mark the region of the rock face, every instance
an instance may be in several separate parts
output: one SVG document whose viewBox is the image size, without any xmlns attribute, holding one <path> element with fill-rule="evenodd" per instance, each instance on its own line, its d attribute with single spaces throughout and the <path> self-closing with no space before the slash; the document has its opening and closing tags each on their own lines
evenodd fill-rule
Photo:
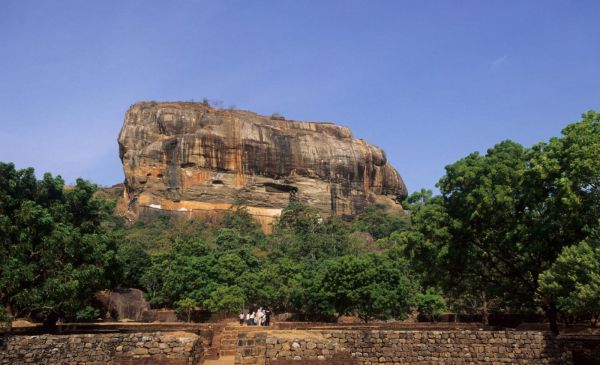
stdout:
<svg viewBox="0 0 600 365">
<path fill-rule="evenodd" d="M 137 217 L 159 210 L 188 215 L 215 216 L 241 203 L 268 230 L 271 223 L 293 199 L 319 209 L 325 213 L 351 216 L 361 212 L 368 205 L 378 203 L 401 210 L 398 200 L 408 193 L 400 175 L 388 162 L 383 150 L 353 136 L 348 128 L 327 123 L 287 121 L 282 118 L 268 117 L 245 111 L 217 109 L 198 103 L 164 103 L 142 102 L 134 105 L 127 111 L 124 124 L 119 136 L 120 156 L 126 176 L 124 197 L 130 214 Z"/>
<path fill-rule="evenodd" d="M 128 289 L 115 289 L 111 291 L 106 290 L 96 294 L 95 299 L 101 303 L 106 310 L 110 313 L 112 318 L 116 320 L 126 320 L 141 321 L 144 313 L 150 310 L 150 304 L 144 299 L 144 294 L 141 290 L 133 288 Z"/>
</svg>

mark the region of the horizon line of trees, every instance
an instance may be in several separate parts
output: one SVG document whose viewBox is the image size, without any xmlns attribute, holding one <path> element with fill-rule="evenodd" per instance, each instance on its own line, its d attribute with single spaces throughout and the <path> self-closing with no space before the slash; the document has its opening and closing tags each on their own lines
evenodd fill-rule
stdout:
<svg viewBox="0 0 600 365">
<path fill-rule="evenodd" d="M 416 191 L 401 203 L 408 213 L 391 213 L 375 205 L 348 222 L 336 216 L 324 217 L 313 208 L 292 202 L 283 212 L 270 236 L 264 235 L 250 215 L 242 208 L 226 214 L 221 224 L 210 225 L 200 220 L 184 220 L 160 216 L 148 222 L 129 224 L 113 214 L 114 203 L 95 196 L 96 186 L 80 178 L 72 189 L 64 189 L 64 181 L 47 173 L 38 181 L 32 169 L 17 170 L 11 163 L 0 163 L 0 288 L 0 321 L 23 315 L 52 325 L 59 319 L 70 321 L 92 320 L 100 316 L 91 299 L 97 290 L 120 287 L 142 288 L 152 306 L 175 308 L 188 315 L 195 307 L 215 312 L 234 313 L 251 304 L 269 305 L 280 311 L 297 312 L 312 320 L 334 320 L 341 315 L 355 315 L 364 321 L 406 318 L 416 310 L 433 321 L 448 309 L 456 313 L 480 313 L 485 325 L 491 313 L 545 313 L 553 331 L 558 332 L 558 319 L 569 322 L 585 319 L 596 325 L 600 312 L 600 114 L 592 111 L 583 114 L 581 121 L 567 125 L 560 136 L 527 148 L 512 141 L 502 141 L 482 154 L 475 152 L 447 166 L 445 175 L 438 181 L 439 196 L 428 190 Z"/>
</svg>

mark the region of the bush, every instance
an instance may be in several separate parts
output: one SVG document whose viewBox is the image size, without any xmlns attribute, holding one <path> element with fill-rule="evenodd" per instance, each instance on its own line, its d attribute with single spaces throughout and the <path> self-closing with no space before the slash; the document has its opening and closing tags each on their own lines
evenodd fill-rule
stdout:
<svg viewBox="0 0 600 365">
<path fill-rule="evenodd" d="M 90 306 L 87 306 L 82 309 L 76 312 L 76 321 L 79 322 L 91 322 L 97 320 L 100 316 L 100 314 L 98 310 Z"/>
<path fill-rule="evenodd" d="M 575 317 L 591 317 L 591 326 L 596 326 L 600 317 L 600 225 L 589 239 L 576 245 L 565 247 L 551 267 L 540 275 L 538 294 L 543 304 L 555 303 L 559 311 Z"/>
<path fill-rule="evenodd" d="M 241 312 L 245 303 L 245 295 L 242 289 L 237 286 L 220 286 L 215 290 L 214 290 L 204 304 L 211 312 L 224 312 L 225 314 Z"/>
<path fill-rule="evenodd" d="M 188 298 L 184 298 L 184 299 L 178 301 L 176 304 L 177 309 L 176 310 L 178 315 L 182 316 L 185 315 L 187 323 L 191 321 L 191 316 L 192 312 L 196 309 L 197 303 L 192 299 Z"/>
<path fill-rule="evenodd" d="M 416 298 L 417 306 L 420 315 L 426 316 L 433 322 L 437 321 L 439 318 L 447 308 L 446 302 L 442 296 L 438 294 L 436 290 L 430 288 L 424 293 L 419 293 Z"/>
<path fill-rule="evenodd" d="M 12 317 L 8 311 L 3 308 L 0 308 L 0 328 L 3 327 L 10 327 L 12 321 Z"/>
</svg>

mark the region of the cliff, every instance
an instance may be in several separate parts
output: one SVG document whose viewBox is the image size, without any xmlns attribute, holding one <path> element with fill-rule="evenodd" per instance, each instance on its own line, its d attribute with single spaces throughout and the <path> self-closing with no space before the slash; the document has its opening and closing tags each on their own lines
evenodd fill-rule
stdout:
<svg viewBox="0 0 600 365">
<path fill-rule="evenodd" d="M 176 214 L 214 216 L 242 203 L 267 231 L 270 224 L 291 200 L 297 200 L 327 213 L 352 216 L 371 204 L 377 203 L 400 209 L 398 200 L 408 192 L 399 173 L 390 165 L 383 150 L 353 136 L 348 128 L 329 123 L 287 121 L 282 118 L 265 117 L 248 111 L 216 109 L 200 103 L 168 103 L 140 102 L 128 109 L 119 137 L 120 156 L 126 177 L 124 196 L 129 214 L 137 217 L 158 210 L 172 212 Z"/>
</svg>

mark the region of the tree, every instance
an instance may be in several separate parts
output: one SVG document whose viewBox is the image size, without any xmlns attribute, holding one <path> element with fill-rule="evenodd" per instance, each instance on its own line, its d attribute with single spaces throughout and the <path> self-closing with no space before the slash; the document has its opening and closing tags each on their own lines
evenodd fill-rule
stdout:
<svg viewBox="0 0 600 365">
<path fill-rule="evenodd" d="M 116 268 L 114 238 L 104 230 L 101 223 L 109 212 L 109 208 L 104 201 L 92 197 L 97 186 L 78 178 L 75 187 L 66 189 L 62 179 L 46 173 L 40 182 L 35 177 L 33 169 L 16 170 L 13 164 L 0 163 L 0 302 L 16 315 L 28 315 L 41 320 L 48 326 L 53 326 L 59 318 L 75 320 L 78 312 L 85 308 L 94 294 L 110 285 L 110 273 Z"/>
<path fill-rule="evenodd" d="M 11 329 L 12 318 L 11 314 L 5 309 L 4 308 L 0 308 L 0 329 L 5 328 Z"/>
<path fill-rule="evenodd" d="M 119 246 L 117 250 L 116 258 L 119 264 L 120 273 L 119 278 L 118 285 L 122 287 L 133 288 L 142 288 L 141 278 L 145 270 L 150 266 L 151 262 L 150 256 L 142 245 L 138 242 L 122 242 Z"/>
<path fill-rule="evenodd" d="M 439 196 L 434 197 L 431 190 L 423 189 L 408 196 L 402 203 L 405 210 L 409 212 L 409 224 L 407 228 L 393 233 L 390 238 L 398 245 L 391 250 L 399 257 L 407 257 L 415 271 L 421 275 L 422 284 L 426 286 L 437 285 L 452 279 L 454 274 L 450 279 L 447 274 L 449 268 L 447 263 L 448 247 L 451 239 L 450 226 L 451 219 L 446 210 L 443 199 Z M 457 285 L 453 281 L 450 285 Z"/>
<path fill-rule="evenodd" d="M 182 315 L 185 315 L 186 321 L 187 323 L 191 322 L 191 316 L 192 312 L 196 309 L 197 305 L 196 301 L 190 298 L 185 298 L 176 302 L 176 304 L 177 312 Z"/>
<path fill-rule="evenodd" d="M 196 239 L 188 241 L 175 240 L 169 249 L 151 255 L 151 266 L 147 268 L 142 276 L 141 281 L 147 291 L 150 304 L 154 307 L 168 306 L 172 307 L 177 301 L 188 297 L 199 303 L 203 303 L 218 284 L 214 278 L 217 259 L 215 255 L 203 241 Z"/>
<path fill-rule="evenodd" d="M 100 316 L 100 311 L 95 308 L 89 305 L 87 305 L 76 312 L 75 318 L 77 322 L 88 322 L 97 320 Z"/>
<path fill-rule="evenodd" d="M 211 312 L 224 312 L 225 316 L 231 313 L 241 312 L 246 301 L 246 299 L 243 290 L 237 286 L 219 286 L 210 294 L 209 298 L 205 300 L 204 304 Z"/>
<path fill-rule="evenodd" d="M 275 311 L 288 312 L 298 310 L 305 301 L 301 299 L 297 301 L 299 305 L 297 307 L 293 301 L 295 290 L 306 289 L 306 287 L 301 287 L 298 283 L 303 274 L 308 274 L 315 275 L 315 268 L 312 264 L 309 271 L 303 263 L 291 259 L 287 257 L 282 257 L 272 260 L 267 260 L 258 272 L 243 274 L 239 284 L 244 290 L 250 303 L 262 303 L 268 306 L 274 307 Z"/>
<path fill-rule="evenodd" d="M 588 111 L 580 122 L 569 125 L 562 131 L 563 136 L 527 149 L 516 143 L 506 140 L 488 150 L 484 156 L 474 153 L 446 167 L 446 173 L 438 183 L 448 217 L 446 225 L 450 236 L 445 256 L 449 271 L 456 273 L 471 294 L 479 290 L 485 320 L 489 302 L 498 302 L 514 311 L 534 309 L 539 274 L 550 267 L 563 247 L 582 240 L 599 218 L 600 203 L 598 187 L 600 183 L 600 115 Z M 556 331 L 556 303 L 549 302 L 544 305 L 552 330 Z"/>
<path fill-rule="evenodd" d="M 418 310 L 420 314 L 429 317 L 433 323 L 440 317 L 447 308 L 446 302 L 439 292 L 432 288 L 430 288 L 424 293 L 418 293 L 416 297 L 416 301 Z"/>
<path fill-rule="evenodd" d="M 535 280 L 531 277 L 536 277 L 540 267 L 528 261 L 529 255 L 527 251 L 535 248 L 531 245 L 525 245 L 523 241 L 524 224 L 523 219 L 525 208 L 523 202 L 525 174 L 528 164 L 527 150 L 520 145 L 511 141 L 505 141 L 488 150 L 485 156 L 474 153 L 446 167 L 446 175 L 442 177 L 438 183 L 448 217 L 447 227 L 451 238 L 448 243 L 446 264 L 460 281 L 460 286 L 480 298 L 483 321 L 487 325 L 489 303 L 493 300 L 502 301 L 526 308 L 533 308 L 532 296 L 535 289 Z"/>
<path fill-rule="evenodd" d="M 379 239 L 387 237 L 394 232 L 406 228 L 408 223 L 406 218 L 399 212 L 387 212 L 385 206 L 379 205 L 375 205 L 368 208 L 354 219 L 352 226 L 354 230 L 366 232 L 370 233 L 375 239 Z"/>
<path fill-rule="evenodd" d="M 539 276 L 539 298 L 546 305 L 551 302 L 556 304 L 558 310 L 573 316 L 590 316 L 592 320 L 592 326 L 596 327 L 600 314 L 600 231 L 598 227 L 591 237 L 577 245 L 564 247 L 561 253 L 551 267 Z"/>
<path fill-rule="evenodd" d="M 526 202 L 527 210 L 525 216 L 525 231 L 529 245 L 536 249 L 529 252 L 534 261 L 530 264 L 541 269 L 537 273 L 547 270 L 563 247 L 583 240 L 589 233 L 600 217 L 600 114 L 592 110 L 582 115 L 581 121 L 567 125 L 562 131 L 562 136 L 534 146 L 531 150 L 532 155 L 527 182 L 528 198 Z M 557 303 L 548 300 L 544 304 L 553 332 L 558 332 L 556 315 Z M 531 278 L 537 281 L 539 275 L 535 275 Z"/>
<path fill-rule="evenodd" d="M 285 256 L 297 260 L 309 260 L 316 261 L 356 253 L 356 246 L 354 241 L 350 236 L 350 227 L 337 216 L 332 216 L 325 218 L 314 208 L 302 205 L 298 202 L 294 202 L 284 209 L 275 228 L 271 241 L 275 247 L 274 251 L 280 256 Z"/>
<path fill-rule="evenodd" d="M 223 219 L 223 227 L 217 231 L 216 243 L 218 248 L 225 251 L 250 246 L 258 248 L 264 248 L 266 243 L 266 238 L 259 225 L 256 221 L 250 214 L 244 206 L 236 205 L 233 210 L 226 212 Z"/>
<path fill-rule="evenodd" d="M 406 262 L 394 261 L 383 255 L 368 254 L 363 256 L 346 256 L 330 260 L 326 265 L 321 284 L 323 291 L 331 301 L 337 315 L 355 314 L 361 319 L 366 322 L 372 319 L 404 318 L 414 302 L 414 297 L 418 283 L 410 271 Z"/>
</svg>

